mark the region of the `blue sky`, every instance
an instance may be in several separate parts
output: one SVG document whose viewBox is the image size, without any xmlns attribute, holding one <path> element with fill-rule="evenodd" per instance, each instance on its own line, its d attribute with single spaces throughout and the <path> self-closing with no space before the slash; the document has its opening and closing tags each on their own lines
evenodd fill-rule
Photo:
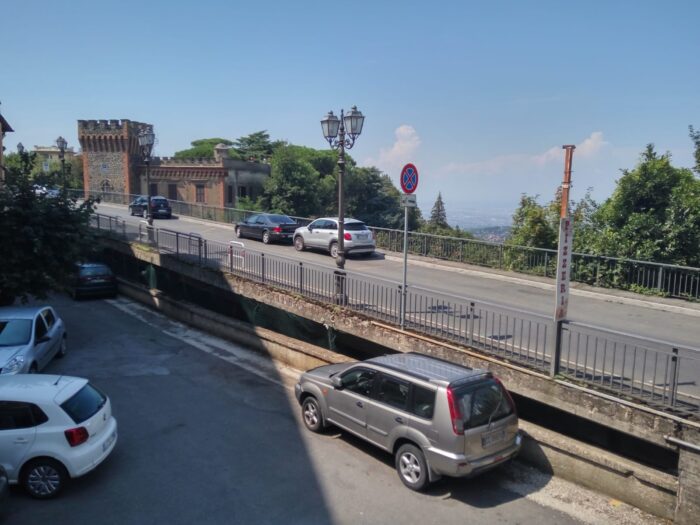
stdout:
<svg viewBox="0 0 700 525">
<path fill-rule="evenodd" d="M 265 128 L 274 139 L 324 149 L 319 121 L 330 108 L 337 112 L 354 104 L 366 115 L 365 128 L 351 154 L 362 165 L 375 164 L 391 176 L 397 186 L 401 165 L 412 161 L 420 171 L 418 202 L 427 214 L 440 190 L 451 218 L 474 209 L 513 209 L 521 193 L 540 194 L 548 200 L 561 180 L 563 168 L 562 144 L 578 144 L 574 159 L 574 198 L 592 186 L 599 201 L 609 196 L 621 168 L 632 168 L 646 143 L 653 142 L 659 151 L 670 151 L 677 166 L 693 165 L 687 125 L 700 126 L 700 1 L 458 1 L 246 2 L 210 0 L 137 2 L 130 0 L 52 2 L 25 0 L 1 2 L 2 52 L 0 72 L 0 110 L 17 132 L 6 137 L 6 147 L 48 145 L 61 134 L 77 147 L 76 120 L 127 118 L 154 124 L 158 140 L 156 154 L 168 156 L 199 138 L 218 136 L 233 139 Z"/>
</svg>

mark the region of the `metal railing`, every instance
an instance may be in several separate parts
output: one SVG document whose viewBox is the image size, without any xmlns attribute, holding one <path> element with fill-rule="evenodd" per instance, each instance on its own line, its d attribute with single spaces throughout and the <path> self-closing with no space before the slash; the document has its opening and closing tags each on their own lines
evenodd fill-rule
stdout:
<svg viewBox="0 0 700 525">
<path fill-rule="evenodd" d="M 406 328 L 419 333 L 470 347 L 544 373 L 551 373 L 553 356 L 560 355 L 559 374 L 563 376 L 621 397 L 636 399 L 657 407 L 683 414 L 696 414 L 700 409 L 700 349 L 684 347 L 667 342 L 650 340 L 575 322 L 555 323 L 548 317 L 482 301 L 411 286 L 407 290 L 407 305 L 404 321 Z M 331 268 L 248 249 L 241 242 L 224 243 L 205 239 L 200 236 L 150 227 L 144 222 L 131 226 L 118 219 L 97 215 L 92 226 L 128 240 L 140 240 L 157 248 L 159 252 L 193 264 L 204 266 L 301 295 L 311 300 L 338 305 L 338 274 Z M 353 272 L 345 272 L 341 275 L 345 296 L 341 303 L 344 308 L 390 324 L 401 326 L 400 296 L 402 291 L 400 283 Z"/>
<path fill-rule="evenodd" d="M 573 252 L 571 280 L 595 286 L 659 294 L 682 299 L 700 299 L 700 268 Z M 410 254 L 554 278 L 557 254 L 556 250 L 528 247 L 471 239 L 442 236 L 417 232 L 408 232 L 408 250 Z M 179 201 L 170 201 L 174 214 L 228 223 L 240 222 L 252 214 L 260 212 Z M 399 230 L 369 226 L 380 249 L 397 252 L 403 252 L 403 231 Z M 137 196 L 118 193 L 89 192 L 92 197 L 99 197 L 105 202 L 127 205 Z M 292 217 L 301 225 L 306 225 L 314 219 L 302 217 Z M 77 198 L 84 195 L 83 190 L 71 190 Z"/>
</svg>

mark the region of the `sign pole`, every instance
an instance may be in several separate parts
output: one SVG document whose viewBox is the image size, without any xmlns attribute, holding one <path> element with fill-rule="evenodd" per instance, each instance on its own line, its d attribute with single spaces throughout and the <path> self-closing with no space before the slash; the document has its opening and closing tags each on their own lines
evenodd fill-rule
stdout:
<svg viewBox="0 0 700 525">
<path fill-rule="evenodd" d="M 401 292 L 401 312 L 400 327 L 403 331 L 405 327 L 406 310 L 407 288 L 407 263 L 408 241 L 408 213 L 409 207 L 404 205 L 405 214 L 404 215 L 404 230 L 403 253 L 403 276 Z"/>
<path fill-rule="evenodd" d="M 400 308 L 400 328 L 405 330 L 406 318 L 407 286 L 407 264 L 408 242 L 408 213 L 409 207 L 416 207 L 416 197 L 414 193 L 418 185 L 418 171 L 414 164 L 408 163 L 402 169 L 400 177 L 400 186 L 404 193 L 401 197 L 401 203 L 404 207 L 404 232 L 403 255 L 403 276 L 401 289 Z"/>
</svg>

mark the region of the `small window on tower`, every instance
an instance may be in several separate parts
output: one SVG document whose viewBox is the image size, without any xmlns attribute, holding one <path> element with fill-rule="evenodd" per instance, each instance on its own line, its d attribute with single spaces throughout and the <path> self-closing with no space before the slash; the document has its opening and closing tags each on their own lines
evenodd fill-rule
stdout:
<svg viewBox="0 0 700 525">
<path fill-rule="evenodd" d="M 202 184 L 197 184 L 196 187 L 196 201 L 197 203 L 201 203 L 205 202 L 205 186 Z"/>
<path fill-rule="evenodd" d="M 100 170 L 102 174 L 106 174 L 108 171 L 108 164 L 106 163 L 102 163 L 100 167 Z"/>
</svg>

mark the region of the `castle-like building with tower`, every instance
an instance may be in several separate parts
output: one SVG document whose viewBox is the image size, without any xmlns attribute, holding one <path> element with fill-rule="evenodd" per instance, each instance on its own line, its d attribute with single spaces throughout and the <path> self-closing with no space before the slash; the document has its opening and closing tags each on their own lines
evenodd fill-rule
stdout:
<svg viewBox="0 0 700 525">
<path fill-rule="evenodd" d="M 222 207 L 236 207 L 239 197 L 255 198 L 262 193 L 263 183 L 270 173 L 270 165 L 262 163 L 241 161 L 229 158 L 227 145 L 219 145 L 215 150 L 215 157 L 206 159 L 181 159 L 153 157 L 150 163 L 150 194 L 164 196 L 169 199 Z M 121 193 L 131 195 L 148 195 L 145 161 L 141 155 L 138 139 L 139 133 L 152 125 L 126 119 L 116 120 L 78 120 L 78 137 L 82 150 L 84 185 L 85 190 L 94 193 Z"/>
</svg>

